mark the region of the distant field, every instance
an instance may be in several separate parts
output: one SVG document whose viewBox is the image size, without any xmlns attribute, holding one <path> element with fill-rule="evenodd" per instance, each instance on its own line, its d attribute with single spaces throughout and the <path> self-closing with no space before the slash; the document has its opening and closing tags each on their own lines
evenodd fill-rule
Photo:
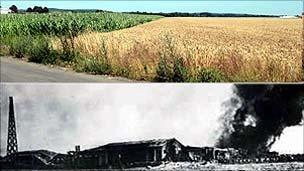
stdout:
<svg viewBox="0 0 304 171">
<path fill-rule="evenodd" d="M 211 68 L 217 70 L 225 76 L 221 78 L 227 81 L 300 81 L 303 77 L 302 68 L 301 53 L 303 46 L 301 37 L 302 31 L 302 19 L 255 18 L 164 18 L 155 21 L 134 27 L 108 33 L 89 33 L 79 36 L 76 41 L 77 48 L 83 54 L 88 55 L 88 58 L 95 59 L 101 56 L 100 47 L 104 47 L 103 50 L 113 65 L 128 68 L 128 76 L 137 79 L 145 79 L 152 80 L 159 72 L 159 62 L 161 56 L 168 64 L 162 68 L 168 67 L 167 74 L 175 66 L 174 58 L 181 58 L 182 67 L 188 71 L 187 76 L 191 75 L 198 78 L 199 68 Z M 162 77 L 166 77 L 165 73 Z"/>
</svg>

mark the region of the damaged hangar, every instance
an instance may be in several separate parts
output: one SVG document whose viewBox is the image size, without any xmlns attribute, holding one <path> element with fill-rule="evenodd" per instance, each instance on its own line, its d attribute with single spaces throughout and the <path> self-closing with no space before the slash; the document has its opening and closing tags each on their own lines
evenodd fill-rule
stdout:
<svg viewBox="0 0 304 171">
<path fill-rule="evenodd" d="M 160 139 L 156 140 L 136 141 L 113 143 L 108 144 L 95 148 L 82 151 L 78 150 L 69 153 L 69 165 L 78 168 L 124 168 L 159 164 L 163 161 L 188 161 L 189 157 L 186 151 L 184 146 L 178 141 L 174 138 L 170 139 Z"/>
<path fill-rule="evenodd" d="M 94 148 L 84 150 L 80 151 L 80 146 L 76 146 L 75 151 L 70 151 L 66 154 L 62 154 L 44 150 L 29 151 L 17 152 L 1 159 L 1 165 L 7 168 L 34 169 L 109 169 L 115 169 L 148 166 L 155 166 L 168 161 L 172 162 L 193 161 L 198 162 L 216 160 L 220 161 L 227 156 L 226 150 L 214 148 L 215 147 L 197 147 L 185 146 L 174 138 L 170 139 L 159 139 L 139 141 L 131 141 L 127 142 L 111 143 Z"/>
</svg>

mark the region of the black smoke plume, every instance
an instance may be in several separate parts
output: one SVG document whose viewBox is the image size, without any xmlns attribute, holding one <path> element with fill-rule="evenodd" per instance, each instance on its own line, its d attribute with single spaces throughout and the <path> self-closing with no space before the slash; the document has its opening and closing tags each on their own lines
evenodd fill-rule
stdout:
<svg viewBox="0 0 304 171">
<path fill-rule="evenodd" d="M 257 154 L 260 152 L 265 152 L 269 151 L 272 145 L 281 134 L 286 127 L 303 124 L 304 94 L 304 85 L 257 85 L 246 85 L 235 85 L 233 90 L 235 95 L 229 101 L 224 104 L 227 109 L 222 118 L 223 123 L 220 136 L 216 144 L 217 147 L 224 148 L 232 147 L 238 149 L 243 149 L 247 151 L 251 154 Z"/>
</svg>

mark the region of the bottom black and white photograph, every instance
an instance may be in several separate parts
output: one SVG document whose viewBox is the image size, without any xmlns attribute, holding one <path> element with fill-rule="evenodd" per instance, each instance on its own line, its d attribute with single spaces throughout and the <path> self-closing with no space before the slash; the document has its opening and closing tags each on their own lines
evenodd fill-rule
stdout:
<svg viewBox="0 0 304 171">
<path fill-rule="evenodd" d="M 304 85 L 298 84 L 131 84 L 78 84 L 8 83 L 1 85 L 1 150 L 0 165 L 3 170 L 19 169 L 34 170 L 97 170 L 101 169 L 152 170 L 304 170 L 304 150 L 303 146 L 304 122 Z"/>
</svg>

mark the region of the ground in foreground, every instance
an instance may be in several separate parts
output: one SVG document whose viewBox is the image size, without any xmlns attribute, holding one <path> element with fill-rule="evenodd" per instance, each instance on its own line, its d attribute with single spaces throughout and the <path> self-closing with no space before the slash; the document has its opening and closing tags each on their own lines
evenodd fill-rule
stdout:
<svg viewBox="0 0 304 171">
<path fill-rule="evenodd" d="M 71 71 L 65 69 L 67 68 L 46 66 L 33 63 L 28 63 L 25 61 L 20 60 L 9 57 L 0 57 L 0 64 L 1 68 L 0 73 L 1 73 L 0 77 L 1 82 L 7 82 L 5 83 L 12 82 L 99 82 L 103 83 L 122 82 L 134 82 L 124 78 L 104 76 L 100 76 L 90 75 L 82 73 L 78 73 Z"/>
<path fill-rule="evenodd" d="M 242 170 L 251 171 L 256 170 L 256 171 L 277 170 L 304 170 L 304 162 L 299 162 L 279 163 L 261 163 L 241 164 L 206 164 L 206 165 L 198 163 L 182 162 L 177 162 L 175 163 L 171 163 L 163 164 L 159 166 L 155 167 L 151 167 L 150 169 L 157 170 L 228 170 L 235 171 Z"/>
</svg>

